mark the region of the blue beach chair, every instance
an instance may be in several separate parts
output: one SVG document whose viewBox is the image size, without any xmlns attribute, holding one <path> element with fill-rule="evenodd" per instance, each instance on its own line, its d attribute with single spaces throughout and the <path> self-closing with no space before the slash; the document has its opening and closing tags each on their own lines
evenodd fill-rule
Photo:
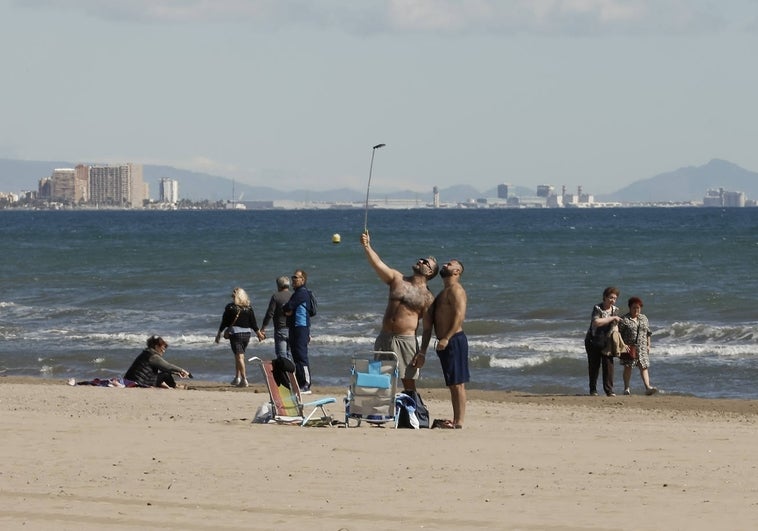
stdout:
<svg viewBox="0 0 758 531">
<path fill-rule="evenodd" d="M 373 425 L 380 425 L 391 422 L 397 427 L 397 410 L 395 398 L 399 376 L 397 355 L 393 352 L 373 352 L 356 355 L 352 359 L 350 384 L 345 399 L 345 421 L 346 427 L 351 427 L 350 422 L 355 421 L 357 427 L 364 421 Z"/>
</svg>

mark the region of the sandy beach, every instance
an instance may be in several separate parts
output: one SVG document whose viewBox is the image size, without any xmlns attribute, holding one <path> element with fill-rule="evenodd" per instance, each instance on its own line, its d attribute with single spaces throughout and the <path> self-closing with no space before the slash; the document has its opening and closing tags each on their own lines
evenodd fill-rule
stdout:
<svg viewBox="0 0 758 531">
<path fill-rule="evenodd" d="M 0 377 L 3 465 L 0 474 L 0 526 L 4 529 L 294 529 L 333 530 L 442 529 L 749 529 L 758 521 L 758 478 L 755 454 L 758 402 L 669 396 L 642 397 L 532 396 L 516 393 L 470 391 L 466 424 L 463 430 L 397 430 L 364 426 L 354 429 L 252 424 L 253 412 L 268 398 L 260 382 L 244 390 L 207 382 L 192 382 L 188 390 L 120 389 L 69 385 L 59 380 Z M 450 418 L 450 406 L 446 389 L 421 389 L 433 418 Z M 335 396 L 339 402 L 329 410 L 341 419 L 343 389 L 316 389 L 313 397 Z"/>
</svg>

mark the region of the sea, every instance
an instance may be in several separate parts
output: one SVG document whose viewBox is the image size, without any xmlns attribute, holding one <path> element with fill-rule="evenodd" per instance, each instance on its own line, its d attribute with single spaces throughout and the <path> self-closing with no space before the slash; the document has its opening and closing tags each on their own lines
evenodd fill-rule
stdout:
<svg viewBox="0 0 758 531">
<path fill-rule="evenodd" d="M 469 298 L 464 328 L 470 343 L 471 388 L 555 395 L 587 394 L 587 363 L 583 340 L 593 308 L 607 286 L 618 286 L 622 310 L 630 296 L 640 296 L 652 327 L 651 382 L 667 394 L 714 398 L 758 399 L 758 208 L 680 208 L 448 209 L 360 209 L 165 211 L 75 210 L 65 211 L 0 211 L 0 376 L 29 376 L 55 380 L 121 377 L 150 334 L 160 334 L 170 343 L 166 359 L 191 371 L 197 380 L 227 383 L 233 378 L 233 358 L 227 342 L 213 343 L 221 315 L 236 285 L 248 290 L 259 322 L 275 287 L 275 278 L 302 268 L 319 300 L 319 314 L 313 318 L 310 354 L 314 386 L 348 386 L 351 357 L 371 351 L 389 293 L 368 263 L 359 241 L 366 220 L 374 247 L 386 264 L 407 274 L 418 258 L 433 255 L 443 262 L 456 257 L 466 266 L 462 281 Z M 431 351 L 418 388 L 444 386 L 438 361 Z M 247 356 L 274 358 L 273 340 L 250 344 Z M 636 369 L 632 379 L 632 393 L 642 395 L 643 387 Z M 435 294 L 443 286 L 438 276 L 429 283 Z M 622 389 L 621 368 L 616 366 L 617 389 Z M 250 380 L 259 380 L 256 369 L 249 367 Z"/>
</svg>

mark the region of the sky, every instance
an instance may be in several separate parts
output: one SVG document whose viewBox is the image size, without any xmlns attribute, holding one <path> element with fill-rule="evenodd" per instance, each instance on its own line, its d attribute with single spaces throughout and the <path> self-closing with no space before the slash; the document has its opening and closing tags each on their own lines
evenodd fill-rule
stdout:
<svg viewBox="0 0 758 531">
<path fill-rule="evenodd" d="M 174 166 L 279 189 L 366 189 L 370 170 L 372 190 L 408 189 L 421 192 L 466 183 L 483 192 L 501 183 L 531 187 L 546 183 L 596 194 L 613 192 L 633 182 L 685 166 L 699 166 L 717 157 L 758 172 L 758 67 L 758 0 L 37 0 L 0 0 L 0 158 L 101 163 L 131 162 Z"/>
</svg>

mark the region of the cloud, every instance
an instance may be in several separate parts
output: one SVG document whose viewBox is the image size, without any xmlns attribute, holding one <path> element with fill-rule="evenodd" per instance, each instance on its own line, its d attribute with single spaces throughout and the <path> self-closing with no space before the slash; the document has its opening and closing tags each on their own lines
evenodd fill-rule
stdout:
<svg viewBox="0 0 758 531">
<path fill-rule="evenodd" d="M 16 7 L 30 9 L 54 9 L 83 13 L 95 19 L 168 23 L 240 23 L 267 29 L 303 27 L 315 29 L 337 29 L 348 34 L 382 33 L 483 34 L 535 33 L 540 34 L 579 34 L 672 32 L 677 33 L 714 31 L 726 25 L 724 10 L 711 4 L 710 12 L 690 0 L 376 0 L 372 1 L 340 0 L 16 0 Z"/>
</svg>

